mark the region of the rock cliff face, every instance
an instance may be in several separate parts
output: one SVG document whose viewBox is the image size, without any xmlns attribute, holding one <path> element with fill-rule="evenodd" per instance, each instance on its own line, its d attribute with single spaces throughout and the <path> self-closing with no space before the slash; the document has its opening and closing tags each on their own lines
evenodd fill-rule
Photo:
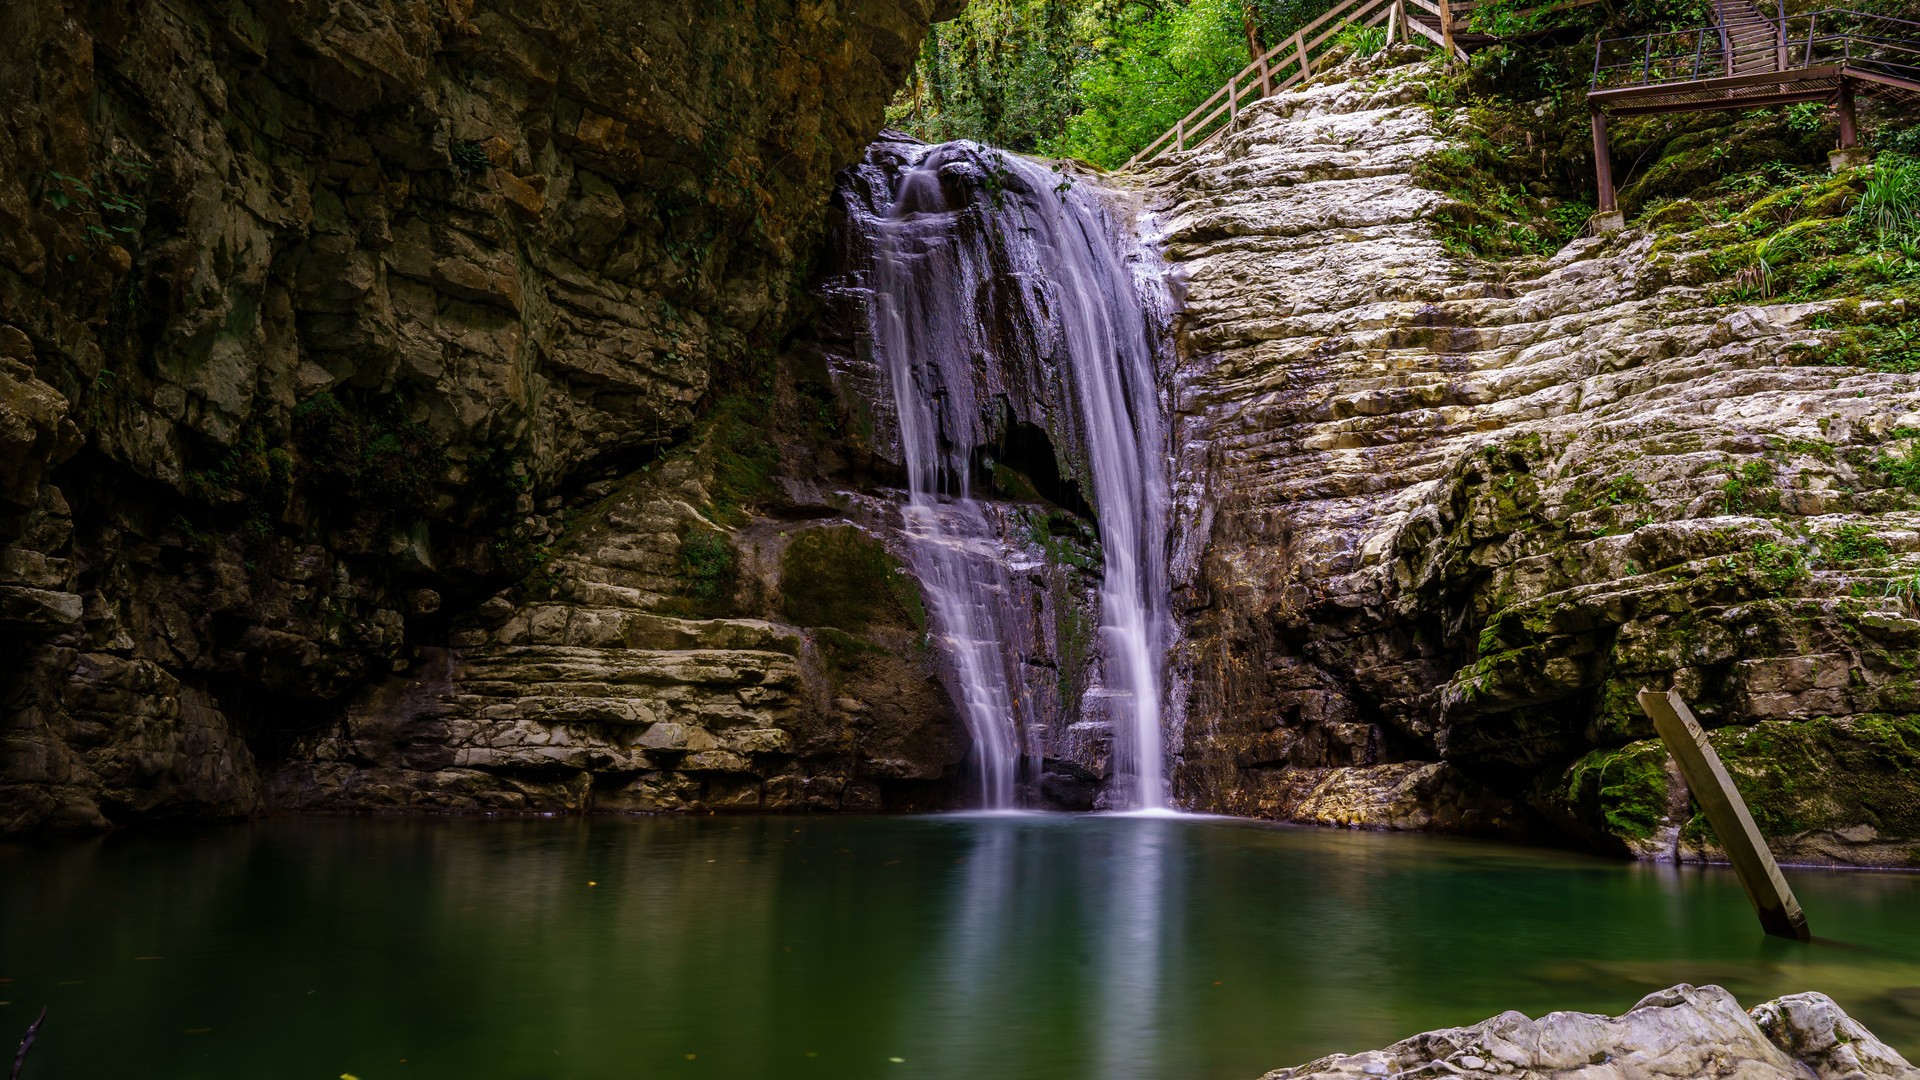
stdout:
<svg viewBox="0 0 1920 1080">
<path fill-rule="evenodd" d="M 1849 304 L 1716 304 L 1712 260 L 1687 238 L 1639 230 L 1575 242 L 1547 261 L 1503 269 L 1451 257 L 1430 228 L 1446 197 L 1415 185 L 1413 167 L 1466 118 L 1427 107 L 1420 67 L 1400 67 L 1304 88 L 1256 105 L 1238 132 L 1153 177 L 1168 255 L 1188 281 L 1176 406 L 1178 572 L 1189 630 L 1177 663 L 1192 688 L 1180 789 L 1194 806 L 1313 822 L 1522 833 L 1544 829 L 1653 858 L 1714 853 L 1632 693 L 1676 684 L 1699 711 L 1780 855 L 1799 860 L 1910 865 L 1920 858 L 1920 725 L 1912 659 L 1920 633 L 1908 581 L 1920 543 L 1915 493 L 1898 480 L 1920 412 L 1914 377 L 1818 365 L 1833 329 L 1862 310 Z"/>
<path fill-rule="evenodd" d="M 403 802 L 394 777 L 506 760 L 461 723 L 476 699 L 403 736 L 371 738 L 335 719 L 355 686 L 426 665 L 407 701 L 425 702 L 447 648 L 472 640 L 481 600 L 541 567 L 594 556 L 558 540 L 562 516 L 607 496 L 581 490 L 683 445 L 718 391 L 765 378 L 822 221 L 832 176 L 870 141 L 928 23 L 957 6 L 944 0 L 514 3 L 466 1 L 89 5 L 27 0 L 0 13 L 14 61 L 0 69 L 0 655 L 0 830 L 259 810 L 263 776 L 298 746 L 322 761 L 273 786 L 298 805 L 335 805 L 342 754 L 371 769 L 369 803 Z M 619 789 L 656 769 L 630 741 L 676 742 L 668 712 L 607 716 L 576 683 L 636 680 L 750 733 L 645 747 L 666 766 L 703 754 L 811 754 L 775 736 L 810 655 L 791 629 L 650 623 L 552 636 L 551 611 L 495 631 L 499 665 L 557 664 L 612 635 L 635 654 L 608 672 L 519 671 L 574 687 L 518 708 L 583 726 L 579 746 L 606 746 Z M 469 804 L 544 804 L 589 782 L 516 757 L 492 782 L 465 776 Z M 598 512 L 669 523 L 680 493 L 652 477 Z M 451 778 L 424 784 L 424 801 L 458 803 Z M 634 546 L 664 556 L 657 533 Z"/>
<path fill-rule="evenodd" d="M 894 503 L 863 493 L 901 482 L 873 367 L 845 313 L 858 275 L 832 264 L 814 331 L 789 339 L 836 170 L 858 159 L 939 2 L 668 4 L 77 5 L 31 0 L 0 13 L 0 25 L 32 60 L 0 74 L 0 742 L 0 831 L 289 809 L 635 809 L 931 806 L 949 797 L 965 747 L 930 649 Z M 1920 396 L 1911 377 L 1812 365 L 1857 305 L 1715 303 L 1712 260 L 1686 237 L 1639 232 L 1576 242 L 1548 261 L 1503 268 L 1454 258 L 1431 229 L 1447 200 L 1413 179 L 1462 117 L 1427 107 L 1422 68 L 1360 68 L 1254 106 L 1230 138 L 1157 168 L 1142 186 L 1186 295 L 1171 386 L 1175 491 L 1177 795 L 1186 806 L 1325 823 L 1564 835 L 1648 857 L 1713 855 L 1631 692 L 1673 682 L 1693 701 L 1784 857 L 1904 865 L 1920 857 L 1914 553 L 1920 552 Z M 1058 806 L 1091 806 L 1112 762 L 1091 645 L 1099 549 L 1071 438 L 1046 439 L 1045 392 L 978 418 L 1021 626 L 1024 697 L 1046 714 L 1036 786 Z"/>
</svg>

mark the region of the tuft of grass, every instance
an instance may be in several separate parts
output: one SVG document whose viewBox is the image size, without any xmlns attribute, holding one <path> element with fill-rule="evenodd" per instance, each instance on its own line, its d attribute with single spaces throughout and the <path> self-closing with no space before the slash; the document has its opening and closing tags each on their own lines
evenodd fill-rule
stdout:
<svg viewBox="0 0 1920 1080">
<path fill-rule="evenodd" d="M 1380 52 L 1385 46 L 1387 42 L 1386 30 L 1384 26 L 1366 26 L 1350 25 L 1341 31 L 1333 40 L 1334 47 L 1345 46 L 1354 56 L 1369 56 Z"/>
<path fill-rule="evenodd" d="M 1807 579 L 1810 575 L 1804 556 L 1798 549 L 1771 541 L 1757 541 L 1748 553 L 1750 569 L 1773 595 L 1782 595 L 1793 586 Z"/>
<path fill-rule="evenodd" d="M 1883 152 L 1877 157 L 1851 215 L 1856 225 L 1864 231 L 1870 231 L 1885 245 L 1897 244 L 1900 240 L 1912 238 L 1920 228 L 1920 161 L 1893 152 Z"/>
<path fill-rule="evenodd" d="M 1737 467 L 1731 464 L 1723 465 L 1727 478 L 1721 486 L 1724 513 L 1731 514 L 1760 512 L 1778 508 L 1778 492 L 1774 485 L 1773 471 L 1770 463 L 1764 460 L 1754 460 Z"/>
<path fill-rule="evenodd" d="M 1868 526 L 1856 523 L 1841 527 L 1832 535 L 1822 538 L 1820 548 L 1822 561 L 1839 565 L 1879 564 L 1886 561 L 1890 554 L 1889 546 L 1876 536 Z"/>
<path fill-rule="evenodd" d="M 1895 438 L 1908 438 L 1908 445 L 1902 453 L 1883 453 L 1874 460 L 1874 468 L 1885 476 L 1894 484 L 1920 495 L 1920 438 L 1920 434 L 1907 429 L 1895 429 Z"/>
</svg>

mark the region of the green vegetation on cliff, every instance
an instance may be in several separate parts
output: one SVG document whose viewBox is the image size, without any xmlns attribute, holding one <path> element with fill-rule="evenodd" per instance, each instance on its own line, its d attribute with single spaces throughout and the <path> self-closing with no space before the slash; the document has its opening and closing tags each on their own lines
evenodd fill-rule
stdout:
<svg viewBox="0 0 1920 1080">
<path fill-rule="evenodd" d="M 917 136 L 934 141 L 967 138 L 1015 150 L 1082 159 L 1111 168 L 1166 130 L 1250 61 L 1253 48 L 1278 42 L 1329 7 L 1327 0 L 1171 0 L 1147 4 L 1132 0 L 974 0 L 959 19 L 936 26 L 925 40 L 913 77 L 889 111 L 889 121 Z"/>
<path fill-rule="evenodd" d="M 915 581 L 907 575 L 901 563 L 877 540 L 853 525 L 810 528 L 792 539 L 782 557 L 781 578 L 783 614 L 799 626 L 830 627 L 858 634 L 876 625 L 905 626 L 924 632 L 928 618 Z"/>
</svg>

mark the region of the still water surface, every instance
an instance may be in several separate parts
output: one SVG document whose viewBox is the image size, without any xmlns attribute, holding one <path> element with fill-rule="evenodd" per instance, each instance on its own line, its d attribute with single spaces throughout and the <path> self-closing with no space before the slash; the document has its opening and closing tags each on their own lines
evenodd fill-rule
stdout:
<svg viewBox="0 0 1920 1080">
<path fill-rule="evenodd" d="M 1823 989 L 1908 1055 L 1920 1049 L 1920 875 L 1789 871 L 1820 941 L 1806 946 L 1761 938 L 1737 882 L 1724 870 L 1660 868 L 1455 839 L 1278 828 L 1216 819 L 1034 816 L 905 818 L 758 818 L 440 821 L 305 820 L 0 849 L 0 1042 L 9 1048 L 43 1003 L 51 1012 L 23 1080 L 93 1077 L 534 1078 L 968 1078 L 972 1080 L 1251 1080 L 1264 1070 L 1514 1009 L 1615 1011 L 1674 981 L 1719 982 L 1749 1003 L 1800 989 Z"/>
</svg>

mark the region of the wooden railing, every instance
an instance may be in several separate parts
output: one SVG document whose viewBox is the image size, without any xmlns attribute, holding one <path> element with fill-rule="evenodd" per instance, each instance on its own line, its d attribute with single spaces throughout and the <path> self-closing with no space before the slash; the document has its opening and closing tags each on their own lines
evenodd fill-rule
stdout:
<svg viewBox="0 0 1920 1080">
<path fill-rule="evenodd" d="M 1466 54 L 1454 40 L 1468 13 L 1495 0 L 1344 0 L 1251 62 L 1222 87 L 1126 163 L 1129 168 L 1169 153 L 1203 147 L 1233 125 L 1242 109 L 1263 98 L 1295 86 L 1312 76 L 1317 62 L 1336 47 L 1337 36 L 1350 26 L 1386 26 L 1388 41 L 1408 41 L 1417 34 L 1431 41 L 1453 59 L 1466 60 Z M 1518 15 L 1546 14 L 1602 2 L 1598 0 L 1562 0 L 1551 5 L 1523 10 Z"/>
<path fill-rule="evenodd" d="M 1316 62 L 1336 47 L 1335 38 L 1348 27 L 1387 25 L 1389 40 L 1417 33 L 1444 47 L 1452 46 L 1451 36 L 1408 17 L 1409 7 L 1435 15 L 1444 29 L 1453 26 L 1456 12 L 1471 5 L 1453 6 L 1446 0 L 1344 0 L 1248 64 L 1222 87 L 1127 162 L 1126 168 L 1150 161 L 1166 153 L 1200 148 L 1230 128 L 1246 106 L 1303 82 L 1313 74 Z M 1450 50 L 1465 58 L 1457 47 Z"/>
</svg>

